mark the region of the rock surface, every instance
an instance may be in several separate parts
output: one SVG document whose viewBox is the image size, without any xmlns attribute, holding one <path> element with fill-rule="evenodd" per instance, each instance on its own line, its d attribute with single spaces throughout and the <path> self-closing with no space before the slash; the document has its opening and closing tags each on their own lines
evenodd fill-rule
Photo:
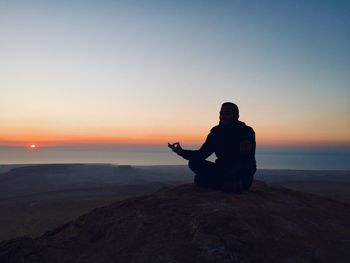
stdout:
<svg viewBox="0 0 350 263">
<path fill-rule="evenodd" d="M 96 209 L 35 239 L 23 238 L 1 242 L 0 247 L 0 262 L 25 262 L 29 263 L 52 262 L 95 262 L 170 262 L 312 262 L 349 262 L 350 254 L 350 205 L 332 200 L 279 187 L 270 187 L 257 180 L 250 191 L 239 195 L 235 195 L 199 188 L 192 185 L 185 185 L 164 189 L 153 194 L 117 202 L 111 205 Z"/>
</svg>

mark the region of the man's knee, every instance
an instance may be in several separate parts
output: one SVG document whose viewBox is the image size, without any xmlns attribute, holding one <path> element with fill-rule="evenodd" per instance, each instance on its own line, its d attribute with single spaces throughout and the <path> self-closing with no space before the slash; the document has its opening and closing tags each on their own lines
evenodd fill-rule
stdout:
<svg viewBox="0 0 350 263">
<path fill-rule="evenodd" d="M 189 167 L 193 172 L 198 173 L 201 169 L 203 166 L 203 162 L 204 164 L 203 160 L 194 159 L 190 159 L 188 165 Z"/>
</svg>

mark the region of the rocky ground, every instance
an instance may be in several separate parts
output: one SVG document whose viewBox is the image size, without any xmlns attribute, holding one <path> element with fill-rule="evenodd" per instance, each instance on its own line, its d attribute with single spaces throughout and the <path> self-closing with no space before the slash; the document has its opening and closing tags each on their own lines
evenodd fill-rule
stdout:
<svg viewBox="0 0 350 263">
<path fill-rule="evenodd" d="M 254 183 L 252 190 L 246 193 L 235 195 L 199 188 L 192 185 L 185 185 L 164 189 L 152 194 L 116 202 L 111 205 L 94 210 L 37 238 L 21 238 L 0 243 L 0 262 L 37 262 L 162 262 L 347 262 L 350 257 L 350 205 L 325 198 L 280 187 L 270 187 L 259 181 Z"/>
</svg>

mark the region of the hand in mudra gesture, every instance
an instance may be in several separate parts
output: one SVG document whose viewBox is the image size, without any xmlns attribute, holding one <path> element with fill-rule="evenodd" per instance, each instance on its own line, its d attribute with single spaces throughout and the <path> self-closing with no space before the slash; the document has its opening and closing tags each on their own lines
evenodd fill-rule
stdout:
<svg viewBox="0 0 350 263">
<path fill-rule="evenodd" d="M 168 143 L 168 147 L 172 149 L 172 151 L 173 151 L 178 154 L 180 154 L 183 149 L 182 148 L 179 142 L 177 142 L 172 144 Z"/>
</svg>

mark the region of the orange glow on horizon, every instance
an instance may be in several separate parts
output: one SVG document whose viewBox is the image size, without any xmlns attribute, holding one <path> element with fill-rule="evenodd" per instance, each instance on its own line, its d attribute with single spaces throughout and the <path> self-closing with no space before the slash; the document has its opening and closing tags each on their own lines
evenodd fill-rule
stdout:
<svg viewBox="0 0 350 263">
<path fill-rule="evenodd" d="M 36 148 L 39 143 L 41 148 L 42 147 L 76 146 L 93 145 L 101 145 L 105 146 L 112 145 L 167 145 L 168 142 L 175 142 L 179 141 L 183 144 L 200 144 L 204 142 L 206 136 L 190 135 L 147 135 L 149 136 L 129 137 L 116 137 L 82 136 L 76 136 L 66 137 L 62 136 L 58 137 L 54 136 L 41 137 L 35 136 L 29 136 L 17 138 L 18 137 L 0 137 L 0 145 L 8 146 L 21 147 L 27 147 L 28 145 L 32 148 Z M 30 143 L 35 140 L 37 144 Z"/>
<path fill-rule="evenodd" d="M 103 137 L 95 136 L 73 136 L 69 137 L 59 136 L 53 136 L 39 137 L 34 135 L 23 137 L 0 137 L 0 146 L 25 147 L 29 147 L 33 149 L 37 148 L 39 143 L 41 148 L 43 147 L 78 146 L 106 146 L 125 145 L 156 146 L 167 145 L 168 142 L 179 142 L 183 145 L 201 145 L 205 140 L 206 134 L 186 134 L 165 134 L 163 135 L 153 135 L 134 137 L 117 137 L 107 136 Z M 314 147 L 321 146 L 341 146 L 350 147 L 350 140 L 338 139 L 332 140 L 320 138 L 296 138 L 290 137 L 288 138 L 268 136 L 257 136 L 257 147 L 298 147 L 307 146 Z M 33 145 L 32 141 L 38 142 Z"/>
<path fill-rule="evenodd" d="M 67 136 L 68 132 L 45 130 L 32 130 L 14 129 L 10 132 L 4 133 L 0 133 L 0 146 L 21 147 L 33 148 L 40 146 L 40 148 L 45 147 L 82 146 L 101 146 L 106 147 L 120 145 L 160 146 L 168 143 L 179 142 L 185 147 L 189 145 L 201 145 L 205 140 L 209 130 L 193 131 L 185 130 L 183 133 L 178 131 L 172 133 L 154 134 L 147 134 L 141 130 L 119 131 L 114 130 L 92 131 L 72 132 Z M 308 146 L 312 147 L 323 146 L 339 146 L 350 147 L 350 137 L 346 134 L 341 134 L 332 137 L 331 134 L 325 133 L 316 135 L 306 131 L 294 131 L 286 129 L 268 129 L 264 127 L 255 127 L 257 147 L 271 146 L 272 147 L 297 147 Z M 35 144 L 35 147 L 30 146 Z"/>
</svg>

